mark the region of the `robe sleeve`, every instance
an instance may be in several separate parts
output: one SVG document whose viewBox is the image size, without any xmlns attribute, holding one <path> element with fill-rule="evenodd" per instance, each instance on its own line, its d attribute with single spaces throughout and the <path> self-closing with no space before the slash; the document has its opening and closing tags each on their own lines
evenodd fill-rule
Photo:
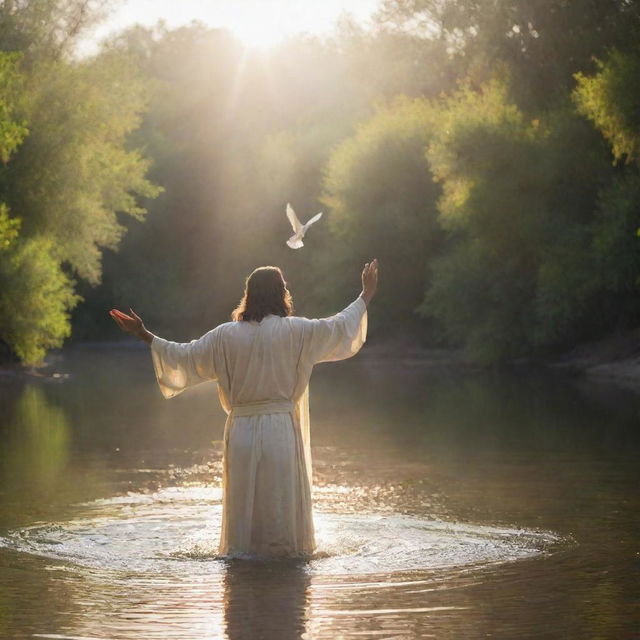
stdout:
<svg viewBox="0 0 640 640">
<path fill-rule="evenodd" d="M 327 318 L 307 320 L 306 330 L 308 343 L 308 352 L 313 364 L 346 359 L 356 354 L 360 349 L 366 340 L 367 330 L 367 306 L 360 295 L 356 300 L 339 313 Z"/>
<path fill-rule="evenodd" d="M 157 381 L 164 398 L 171 398 L 177 395 L 189 387 L 208 381 L 217 380 L 214 352 L 216 329 L 213 329 L 198 339 L 185 343 L 178 343 L 154 336 L 151 345 L 152 361 Z"/>
</svg>

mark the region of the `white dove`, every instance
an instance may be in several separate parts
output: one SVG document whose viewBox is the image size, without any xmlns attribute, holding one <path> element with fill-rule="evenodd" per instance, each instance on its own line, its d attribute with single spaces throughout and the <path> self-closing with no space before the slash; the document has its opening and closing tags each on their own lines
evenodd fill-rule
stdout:
<svg viewBox="0 0 640 640">
<path fill-rule="evenodd" d="M 301 224 L 289 202 L 286 208 L 286 213 L 294 231 L 294 235 L 287 240 L 287 245 L 293 249 L 298 249 L 304 246 L 302 239 L 309 227 L 320 219 L 323 214 L 320 212 L 307 221 L 304 225 Z"/>
</svg>

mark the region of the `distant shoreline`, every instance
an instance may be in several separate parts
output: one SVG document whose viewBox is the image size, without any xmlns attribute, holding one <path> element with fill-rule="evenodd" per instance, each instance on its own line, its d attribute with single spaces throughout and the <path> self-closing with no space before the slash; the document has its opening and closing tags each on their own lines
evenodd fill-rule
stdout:
<svg viewBox="0 0 640 640">
<path fill-rule="evenodd" d="M 540 359 L 517 359 L 501 367 L 505 370 L 534 371 L 551 373 L 569 377 L 581 377 L 613 383 L 640 393 L 640 329 L 578 346 L 562 354 Z M 493 369 L 478 364 L 471 360 L 462 349 L 453 349 L 420 347 L 407 342 L 390 341 L 376 344 L 366 343 L 359 358 L 435 370 L 456 370 L 470 372 L 480 372 Z M 0 362 L 0 383 L 4 380 L 48 378 L 56 377 L 57 364 L 63 360 L 66 353 L 85 350 L 111 350 L 144 351 L 148 346 L 136 340 L 125 339 L 114 341 L 87 341 L 74 343 L 49 353 L 42 367 L 25 367 L 16 362 Z"/>
</svg>

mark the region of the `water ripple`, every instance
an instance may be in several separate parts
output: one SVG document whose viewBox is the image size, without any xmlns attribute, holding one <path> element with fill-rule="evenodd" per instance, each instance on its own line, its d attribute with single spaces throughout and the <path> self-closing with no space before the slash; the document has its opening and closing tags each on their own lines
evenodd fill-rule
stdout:
<svg viewBox="0 0 640 640">
<path fill-rule="evenodd" d="M 132 493 L 78 505 L 78 517 L 65 522 L 41 522 L 0 536 L 0 546 L 96 569 L 104 569 L 184 580 L 210 574 L 223 568 L 228 559 L 217 555 L 221 516 L 220 489 L 200 486 L 166 487 L 154 493 Z M 464 567 L 480 567 L 519 560 L 549 553 L 559 548 L 565 541 L 551 532 L 431 520 L 400 514 L 345 514 L 314 511 L 318 548 L 314 556 L 306 560 L 306 571 L 318 576 L 379 574 L 421 570 L 443 570 Z"/>
</svg>

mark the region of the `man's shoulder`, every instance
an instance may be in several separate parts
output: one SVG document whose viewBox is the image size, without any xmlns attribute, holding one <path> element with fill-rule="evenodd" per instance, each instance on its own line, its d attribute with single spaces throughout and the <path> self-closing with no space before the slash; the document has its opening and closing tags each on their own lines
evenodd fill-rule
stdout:
<svg viewBox="0 0 640 640">
<path fill-rule="evenodd" d="M 282 319 L 287 322 L 290 326 L 295 327 L 301 327 L 307 324 L 312 321 L 310 319 L 304 316 L 287 316 Z"/>
<path fill-rule="evenodd" d="M 211 333 L 224 334 L 235 329 L 240 324 L 235 321 L 229 321 L 218 325 L 213 329 L 212 328 Z"/>
</svg>

